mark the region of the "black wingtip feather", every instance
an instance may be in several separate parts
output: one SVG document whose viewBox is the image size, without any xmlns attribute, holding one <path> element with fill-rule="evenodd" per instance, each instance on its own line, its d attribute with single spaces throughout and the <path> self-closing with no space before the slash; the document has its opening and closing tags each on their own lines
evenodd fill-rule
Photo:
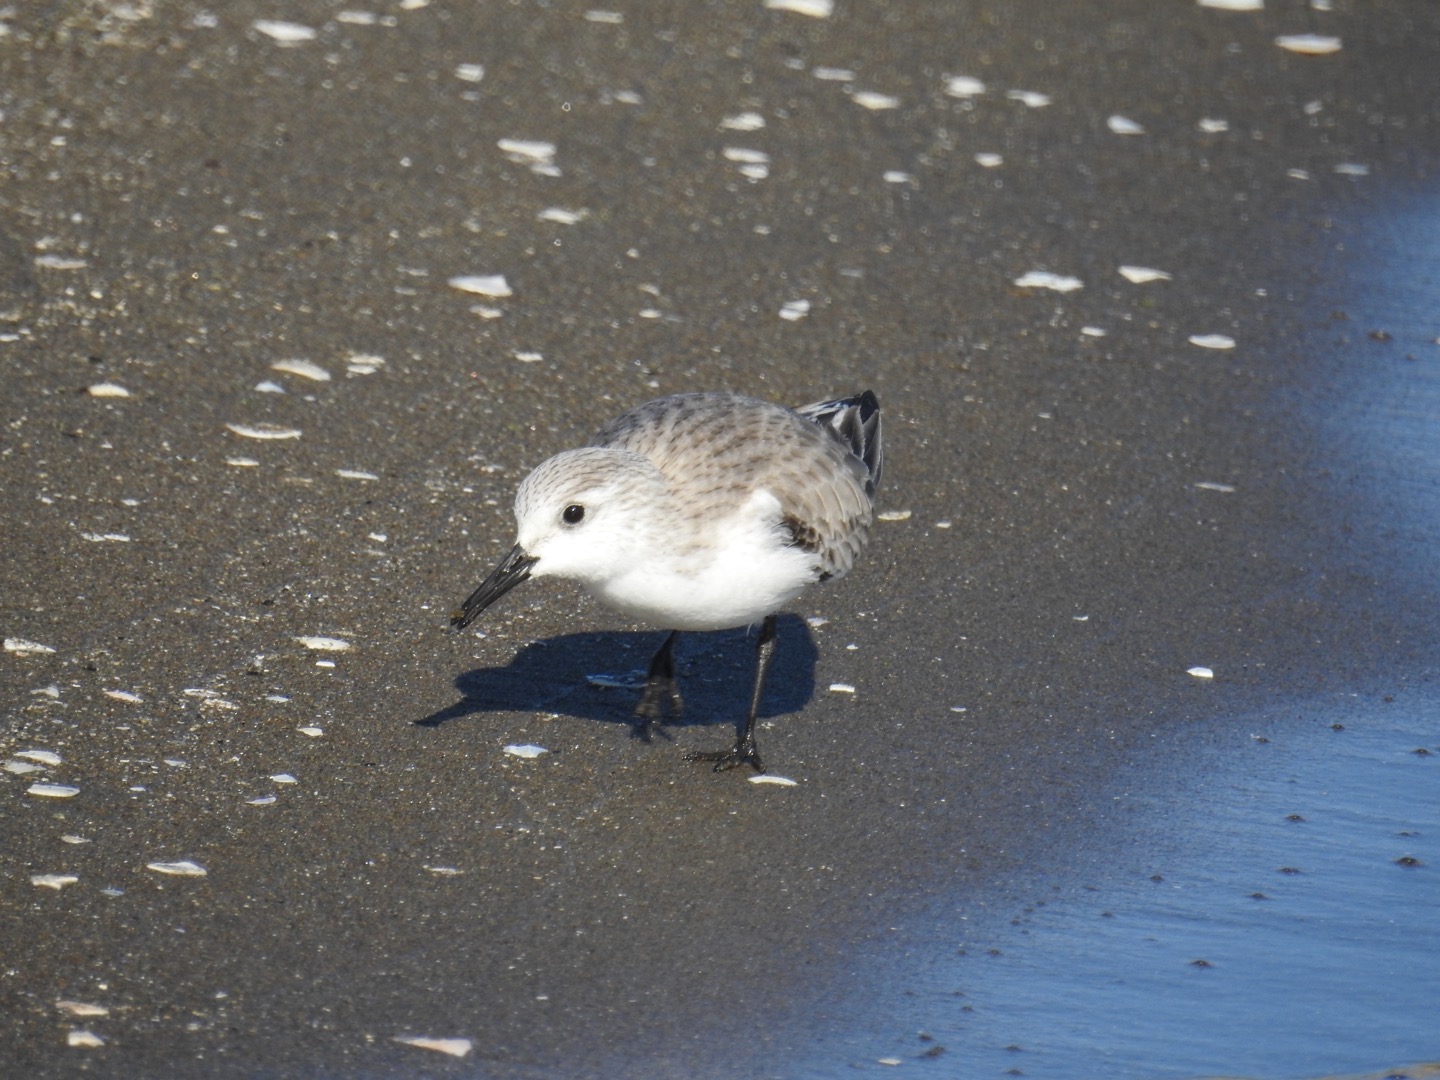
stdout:
<svg viewBox="0 0 1440 1080">
<path fill-rule="evenodd" d="M 797 412 L 823 427 L 831 429 L 865 465 L 868 475 L 867 492 L 872 495 L 880 480 L 883 468 L 880 405 L 874 391 L 867 390 L 849 397 L 800 407 Z"/>
</svg>

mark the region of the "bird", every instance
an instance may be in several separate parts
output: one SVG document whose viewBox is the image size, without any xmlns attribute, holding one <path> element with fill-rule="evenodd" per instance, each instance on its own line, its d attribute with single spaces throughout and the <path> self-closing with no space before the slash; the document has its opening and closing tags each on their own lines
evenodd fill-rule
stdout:
<svg viewBox="0 0 1440 1080">
<path fill-rule="evenodd" d="M 637 405 L 603 426 L 588 446 L 564 451 L 541 463 L 520 483 L 514 500 L 517 542 L 450 618 L 454 628 L 463 629 L 514 587 L 531 578 L 556 577 L 577 582 L 602 604 L 624 616 L 670 631 L 648 666 L 645 685 L 635 708 L 636 734 L 648 742 L 654 725 L 679 718 L 684 706 L 676 675 L 675 647 L 681 633 L 760 626 L 749 709 L 732 748 L 718 751 L 692 751 L 684 756 L 722 771 L 745 765 L 765 773 L 754 730 L 764 687 L 776 650 L 776 613 L 811 584 L 842 578 L 866 546 L 883 465 L 879 401 L 868 389 L 850 396 L 791 408 L 729 391 L 675 394 Z"/>
</svg>

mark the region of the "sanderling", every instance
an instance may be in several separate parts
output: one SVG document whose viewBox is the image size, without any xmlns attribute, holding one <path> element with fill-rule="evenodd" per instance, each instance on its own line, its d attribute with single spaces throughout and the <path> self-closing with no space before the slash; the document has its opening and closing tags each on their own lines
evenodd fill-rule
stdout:
<svg viewBox="0 0 1440 1080">
<path fill-rule="evenodd" d="M 652 726 L 683 707 L 676 679 L 674 650 L 680 631 L 708 631 L 760 624 L 755 678 L 747 717 L 733 749 L 688 753 L 688 760 L 714 762 L 716 771 L 747 763 L 763 773 L 754 730 L 764 682 L 775 651 L 777 611 L 813 582 L 842 577 L 866 544 L 882 462 L 879 403 L 871 391 L 850 397 L 791 409 L 728 392 L 674 395 L 637 406 L 602 428 L 590 446 L 560 453 L 539 465 L 521 484 L 515 497 L 518 543 L 450 619 L 460 629 L 527 577 L 554 576 L 575 580 L 612 610 L 671 631 L 652 661 L 637 709 L 637 734 L 648 740 Z"/>
</svg>

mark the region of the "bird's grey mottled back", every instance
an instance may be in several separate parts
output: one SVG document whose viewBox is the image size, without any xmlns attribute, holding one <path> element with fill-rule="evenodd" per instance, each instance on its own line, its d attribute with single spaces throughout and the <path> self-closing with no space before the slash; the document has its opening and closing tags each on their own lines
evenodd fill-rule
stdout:
<svg viewBox="0 0 1440 1080">
<path fill-rule="evenodd" d="M 791 409 L 728 392 L 676 395 L 643 404 L 619 416 L 599 431 L 591 445 L 630 450 L 653 461 L 677 497 L 698 508 L 732 506 L 741 493 L 762 486 L 780 502 L 780 526 L 790 531 L 794 544 L 817 554 L 819 579 L 843 577 L 865 546 L 873 514 L 873 494 L 881 463 L 879 405 L 869 391 L 854 397 Z M 705 446 L 706 460 L 696 461 L 693 451 L 682 458 L 676 448 Z"/>
</svg>

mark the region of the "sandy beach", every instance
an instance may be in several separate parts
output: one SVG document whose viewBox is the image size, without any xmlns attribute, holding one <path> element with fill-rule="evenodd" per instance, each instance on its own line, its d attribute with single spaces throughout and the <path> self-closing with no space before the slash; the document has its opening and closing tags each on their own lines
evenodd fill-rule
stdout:
<svg viewBox="0 0 1440 1080">
<path fill-rule="evenodd" d="M 1255 12 L 1140 0 L 679 5 L 390 1 L 372 6 L 105 2 L 14 7 L 0 18 L 0 616 L 1 1058 L 26 1077 L 829 1077 L 900 1069 L 934 1076 L 1163 1077 L 1355 1074 L 1439 1059 L 1434 911 L 1440 699 L 1436 684 L 1440 373 L 1439 4 L 1418 0 L 1270 5 Z M 776 786 L 685 762 L 732 739 L 749 684 L 754 642 L 742 630 L 682 639 L 686 720 L 649 745 L 630 737 L 631 681 L 664 633 L 624 622 L 565 585 L 532 582 L 457 635 L 447 617 L 514 541 L 510 499 L 528 470 L 633 404 L 664 394 L 725 388 L 792 405 L 870 388 L 884 405 L 887 461 L 872 545 L 847 579 L 808 591 L 785 613 L 759 737 Z"/>
</svg>

